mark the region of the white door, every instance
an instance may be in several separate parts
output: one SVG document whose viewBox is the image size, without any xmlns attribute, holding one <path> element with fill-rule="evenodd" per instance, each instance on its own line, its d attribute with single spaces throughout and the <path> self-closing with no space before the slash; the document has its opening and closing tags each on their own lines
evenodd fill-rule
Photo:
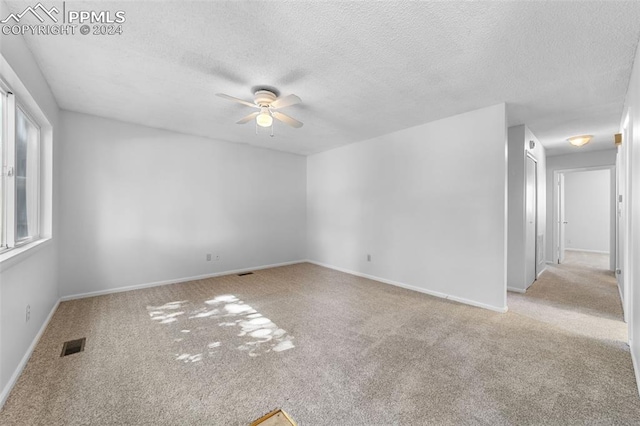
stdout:
<svg viewBox="0 0 640 426">
<path fill-rule="evenodd" d="M 525 278 L 527 287 L 531 285 L 536 279 L 536 268 L 537 264 L 536 257 L 536 250 L 537 202 L 537 190 L 536 186 L 537 178 L 537 165 L 534 159 L 527 156 L 526 158 L 525 216 Z"/>
<path fill-rule="evenodd" d="M 558 263 L 562 263 L 564 261 L 565 253 L 565 228 L 567 223 L 565 215 L 565 194 L 564 173 L 560 173 L 558 176 L 558 205 L 559 209 L 558 220 Z"/>
</svg>

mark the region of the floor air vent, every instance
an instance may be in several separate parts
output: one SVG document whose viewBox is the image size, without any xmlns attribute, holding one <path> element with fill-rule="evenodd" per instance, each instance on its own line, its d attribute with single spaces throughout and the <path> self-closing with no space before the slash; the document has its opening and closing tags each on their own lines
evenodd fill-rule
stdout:
<svg viewBox="0 0 640 426">
<path fill-rule="evenodd" d="M 251 275 L 254 273 L 252 272 L 244 272 L 246 273 L 242 273 L 238 274 L 238 276 L 242 276 Z"/>
<path fill-rule="evenodd" d="M 84 349 L 86 338 L 82 338 L 80 339 L 68 341 L 64 343 L 62 351 L 61 356 L 62 357 L 80 352 L 82 352 Z"/>
</svg>

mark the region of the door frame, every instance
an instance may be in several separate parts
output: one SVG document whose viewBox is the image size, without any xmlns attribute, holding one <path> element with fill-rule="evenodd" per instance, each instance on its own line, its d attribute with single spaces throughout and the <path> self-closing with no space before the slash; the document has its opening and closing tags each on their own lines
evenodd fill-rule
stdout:
<svg viewBox="0 0 640 426">
<path fill-rule="evenodd" d="M 557 185 L 558 191 L 556 199 L 558 203 L 558 214 L 557 221 L 554 222 L 557 228 L 557 236 L 558 240 L 557 245 L 557 264 L 561 264 L 564 260 L 566 247 L 566 231 L 563 227 L 566 223 L 565 186 L 565 173 L 558 173 Z"/>
<path fill-rule="evenodd" d="M 620 132 L 623 136 L 622 146 L 617 147 L 616 165 L 620 167 L 616 172 L 617 182 L 615 199 L 616 205 L 616 230 L 620 230 L 621 224 L 624 229 L 624 237 L 620 245 L 616 234 L 616 249 L 621 248 L 615 263 L 616 272 L 616 279 L 622 302 L 624 319 L 628 326 L 628 341 L 630 345 L 633 334 L 633 295 L 634 291 L 632 283 L 633 268 L 631 264 L 629 254 L 631 250 L 632 241 L 629 237 L 632 223 L 630 203 L 633 183 L 631 177 L 630 145 L 624 146 L 624 144 L 629 144 L 633 135 L 633 122 L 631 118 L 631 109 L 626 106 L 621 119 Z M 619 208 L 622 218 L 618 215 Z M 638 385 L 640 391 L 640 382 Z M 621 201 L 621 205 L 617 204 Z"/>
<path fill-rule="evenodd" d="M 526 280 L 526 260 L 527 249 L 526 245 L 527 243 L 526 208 L 527 187 L 526 176 L 526 160 L 531 159 L 534 164 L 534 184 L 535 196 L 533 197 L 534 207 L 534 278 L 533 282 L 525 285 L 526 288 L 530 287 L 538 278 L 540 271 L 539 272 L 538 243 L 538 172 L 538 161 L 534 155 L 527 151 L 525 159 L 525 184 L 524 209 L 525 217 L 524 236 L 523 240 L 525 245 L 524 255 L 525 265 L 525 282 Z"/>
<path fill-rule="evenodd" d="M 595 166 L 553 170 L 553 225 L 552 229 L 553 233 L 552 258 L 553 263 L 557 264 L 559 259 L 560 237 L 560 193 L 559 188 L 560 182 L 560 175 L 573 172 L 579 172 L 605 170 L 610 170 L 610 217 L 609 232 L 610 248 L 609 261 L 610 269 L 614 272 L 616 265 L 617 250 L 616 233 L 617 212 L 616 195 L 616 165 L 605 165 L 603 166 Z"/>
</svg>

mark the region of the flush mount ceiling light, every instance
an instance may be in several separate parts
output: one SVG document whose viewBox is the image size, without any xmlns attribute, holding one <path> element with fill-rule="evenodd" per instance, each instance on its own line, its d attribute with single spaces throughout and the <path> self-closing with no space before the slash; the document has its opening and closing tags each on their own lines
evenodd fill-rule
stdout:
<svg viewBox="0 0 640 426">
<path fill-rule="evenodd" d="M 293 94 L 278 98 L 275 93 L 269 90 L 259 90 L 254 93 L 254 99 L 253 103 L 218 92 L 217 96 L 260 110 L 250 114 L 238 121 L 237 124 L 245 124 L 254 120 L 257 126 L 268 128 L 272 126 L 274 118 L 294 128 L 299 128 L 303 126 L 303 123 L 291 117 L 280 112 L 279 109 L 300 103 L 301 99 L 297 96 Z M 273 137 L 273 128 L 271 134 Z"/>
<path fill-rule="evenodd" d="M 570 144 L 574 146 L 579 147 L 583 146 L 590 142 L 593 136 L 591 135 L 582 135 L 580 136 L 576 136 L 568 138 L 567 140 Z"/>
</svg>

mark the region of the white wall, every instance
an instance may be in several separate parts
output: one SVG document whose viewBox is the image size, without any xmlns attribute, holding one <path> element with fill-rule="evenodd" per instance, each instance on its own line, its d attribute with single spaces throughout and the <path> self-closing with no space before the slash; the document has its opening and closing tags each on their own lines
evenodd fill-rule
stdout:
<svg viewBox="0 0 640 426">
<path fill-rule="evenodd" d="M 53 171 L 47 169 L 45 173 L 52 175 L 53 187 L 44 189 L 45 209 L 53 209 L 53 223 L 47 225 L 48 231 L 53 235 L 53 239 L 43 245 L 0 264 L 0 391 L 0 404 L 3 403 L 20 368 L 30 347 L 58 299 L 57 264 L 58 227 L 57 202 L 55 195 L 58 187 L 57 170 L 54 165 Z M 13 89 L 19 97 L 26 91 L 34 98 L 46 118 L 53 127 L 52 144 L 47 146 L 46 150 L 53 148 L 53 164 L 58 156 L 59 135 L 57 126 L 58 122 L 58 107 L 50 90 L 34 59 L 21 36 L 11 36 L 1 35 L 0 49 L 2 66 L 0 70 L 6 79 L 6 73 L 16 74 L 24 85 L 24 88 L 10 80 Z M 4 2 L 0 2 L 0 16 L 5 16 L 9 13 Z M 31 305 L 31 320 L 26 322 L 25 311 L 27 305 Z"/>
<path fill-rule="evenodd" d="M 64 137 L 61 159 L 61 184 L 62 234 L 60 283 L 62 296 L 105 291 L 117 288 L 185 278 L 304 259 L 306 231 L 306 158 L 302 156 L 181 134 L 66 111 L 61 113 L 61 126 Z M 206 253 L 221 256 L 219 261 L 206 262 Z"/>
<path fill-rule="evenodd" d="M 308 256 L 310 260 L 335 267 L 403 284 L 424 291 L 433 292 L 499 310 L 506 308 L 506 128 L 505 105 L 501 104 L 396 132 L 308 157 Z M 371 262 L 367 262 L 367 253 L 372 256 Z"/>
<path fill-rule="evenodd" d="M 637 381 L 640 391 L 640 260 L 640 208 L 640 158 L 640 44 L 637 50 L 625 103 L 624 113 L 622 120 L 629 114 L 629 121 L 628 125 L 629 137 L 623 141 L 621 149 L 628 162 L 625 168 L 626 192 L 623 202 L 624 216 L 628 222 L 626 244 L 625 279 L 629 280 L 629 293 L 624 296 L 629 298 L 627 306 L 631 308 L 628 317 L 631 353 L 633 358 Z"/>
<path fill-rule="evenodd" d="M 563 170 L 581 169 L 611 167 L 615 165 L 616 157 L 616 152 L 614 148 L 609 150 L 580 152 L 581 153 L 547 157 L 547 227 L 547 233 L 546 256 L 547 262 L 552 263 L 557 262 L 557 251 L 554 247 L 556 217 L 554 213 L 554 199 L 557 195 L 556 188 L 557 183 L 554 179 L 554 173 Z M 611 239 L 615 238 L 614 232 L 611 232 Z M 611 209 L 615 209 L 615 205 L 612 201 Z M 612 179 L 612 185 L 616 184 Z"/>
<path fill-rule="evenodd" d="M 570 249 L 581 250 L 605 253 L 610 253 L 611 197 L 611 171 L 606 169 L 589 171 L 565 173 L 565 220 L 569 223 L 565 224 L 565 248 Z"/>
<path fill-rule="evenodd" d="M 536 259 L 538 276 L 545 268 L 545 264 L 546 216 L 546 153 L 543 146 L 526 125 L 511 126 L 508 130 L 508 251 L 507 259 L 508 263 L 507 284 L 510 289 L 518 291 L 523 291 L 532 283 L 526 282 L 525 273 L 525 183 L 525 165 L 527 153 L 537 161 L 537 189 L 536 194 L 537 216 L 537 229 L 536 233 L 537 243 Z M 534 147 L 530 148 L 530 141 L 534 141 Z"/>
</svg>

